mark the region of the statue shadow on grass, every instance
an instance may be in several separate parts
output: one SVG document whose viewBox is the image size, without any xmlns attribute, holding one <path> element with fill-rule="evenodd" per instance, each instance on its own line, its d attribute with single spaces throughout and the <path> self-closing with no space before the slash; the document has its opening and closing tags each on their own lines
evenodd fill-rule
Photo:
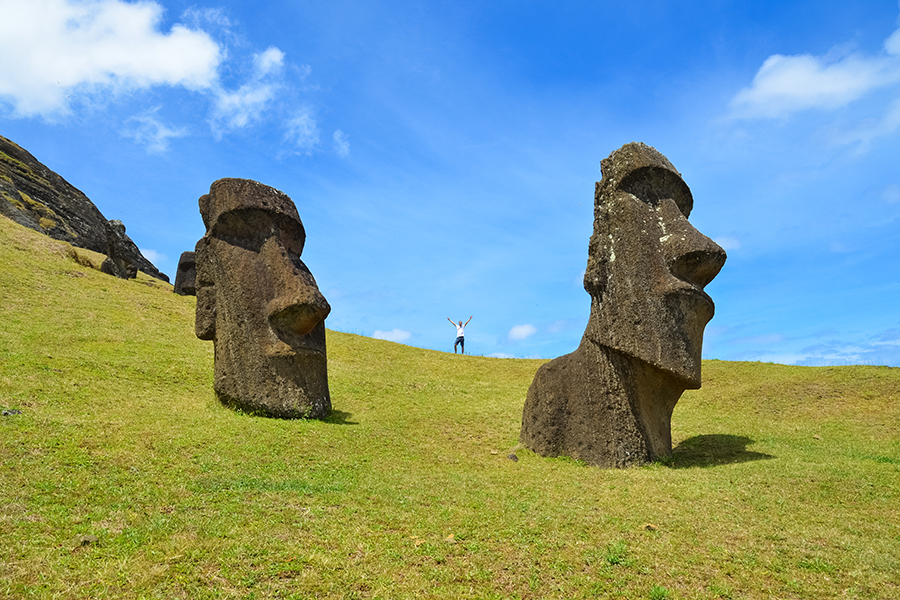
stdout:
<svg viewBox="0 0 900 600">
<path fill-rule="evenodd" d="M 358 425 L 358 422 L 352 421 L 352 413 L 332 409 L 331 413 L 321 421 L 327 423 L 341 425 Z"/>
<path fill-rule="evenodd" d="M 745 436 L 726 434 L 709 434 L 691 437 L 681 442 L 673 451 L 671 455 L 660 460 L 661 464 L 671 468 L 709 467 L 721 465 L 772 459 L 777 457 L 763 453 L 746 450 L 747 446 L 753 444 L 754 440 Z"/>
</svg>

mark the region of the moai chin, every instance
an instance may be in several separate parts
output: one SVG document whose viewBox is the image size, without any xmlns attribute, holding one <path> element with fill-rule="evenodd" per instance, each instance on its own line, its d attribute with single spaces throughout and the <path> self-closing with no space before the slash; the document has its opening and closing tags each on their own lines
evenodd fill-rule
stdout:
<svg viewBox="0 0 900 600">
<path fill-rule="evenodd" d="M 677 171 L 661 153 L 639 142 L 624 145 L 601 162 L 602 180 L 596 184 L 594 228 L 589 244 L 584 286 L 592 298 L 589 322 L 578 350 L 541 365 L 528 391 L 524 408 L 520 440 L 526 447 L 544 456 L 570 456 L 595 466 L 620 468 L 647 463 L 672 452 L 670 416 L 683 391 L 701 387 L 701 351 L 704 328 L 714 314 L 714 303 L 703 289 L 719 272 L 726 261 L 725 251 L 687 222 L 693 205 L 692 193 Z"/>
<path fill-rule="evenodd" d="M 331 308 L 320 292 L 312 275 L 300 258 L 305 240 L 305 231 L 295 206 L 286 194 L 257 182 L 243 179 L 222 179 L 213 183 L 208 194 L 201 197 L 198 205 L 207 231 L 196 247 L 196 336 L 202 340 L 214 340 L 215 356 L 214 390 L 222 404 L 254 414 L 282 418 L 322 418 L 331 412 L 331 403 L 328 385 L 324 321 Z"/>
</svg>

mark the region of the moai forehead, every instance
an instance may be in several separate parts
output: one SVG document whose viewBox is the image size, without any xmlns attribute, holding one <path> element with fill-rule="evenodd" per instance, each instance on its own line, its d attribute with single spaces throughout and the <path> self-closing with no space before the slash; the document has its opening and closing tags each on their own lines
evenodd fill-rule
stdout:
<svg viewBox="0 0 900 600">
<path fill-rule="evenodd" d="M 252 180 L 229 178 L 224 178 L 213 183 L 210 188 L 210 193 L 202 196 L 199 200 L 199 208 L 208 235 L 216 235 L 223 218 L 232 213 L 244 213 L 261 212 L 266 213 L 272 218 L 299 243 L 298 254 L 302 251 L 306 236 L 303 225 L 295 205 L 288 195 L 276 189 Z"/>
<path fill-rule="evenodd" d="M 628 193 L 654 206 L 663 198 L 672 198 L 684 216 L 689 218 L 693 205 L 693 198 L 689 188 L 673 165 L 656 149 L 639 142 L 627 144 L 601 161 L 602 180 L 598 185 L 598 197 L 606 197 L 609 193 L 622 192 Z"/>
</svg>

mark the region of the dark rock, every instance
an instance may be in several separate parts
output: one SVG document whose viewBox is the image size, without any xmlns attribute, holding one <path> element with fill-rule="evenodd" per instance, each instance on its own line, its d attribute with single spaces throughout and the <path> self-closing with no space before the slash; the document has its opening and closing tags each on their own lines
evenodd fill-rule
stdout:
<svg viewBox="0 0 900 600">
<path fill-rule="evenodd" d="M 671 453 L 671 414 L 684 389 L 700 388 L 702 334 L 715 309 L 712 300 L 702 289 L 716 276 L 726 260 L 725 251 L 687 222 L 693 203 L 691 192 L 671 163 L 653 148 L 634 142 L 616 151 L 601 163 L 603 178 L 596 186 L 594 231 L 590 240 L 584 284 L 592 299 L 591 312 L 582 342 L 576 351 L 545 364 L 538 370 L 527 394 L 520 435 L 521 443 L 542 456 L 570 456 L 595 466 L 624 467 L 643 464 Z"/>
<path fill-rule="evenodd" d="M 2 414 L 2 416 L 10 416 L 22 414 L 22 411 L 18 409 L 4 409 L 0 414 Z"/>
<path fill-rule="evenodd" d="M 107 249 L 105 253 L 107 257 L 101 265 L 102 272 L 124 279 L 132 279 L 136 277 L 138 268 L 131 261 L 129 257 L 133 255 L 132 248 L 136 251 L 136 247 L 126 234 L 124 224 L 118 220 L 110 220 L 107 226 Z"/>
<path fill-rule="evenodd" d="M 174 292 L 181 295 L 196 295 L 196 264 L 194 251 L 186 251 L 181 254 L 175 278 L 174 288 Z"/>
<path fill-rule="evenodd" d="M 25 150 L 7 138 L 0 136 L 0 213 L 18 223 L 56 239 L 68 242 L 75 246 L 107 255 L 110 236 L 108 221 L 85 195 L 60 176 L 41 163 Z M 122 233 L 125 241 L 119 259 L 156 278 L 168 281 L 168 277 L 161 273 L 140 252 L 134 244 L 124 233 L 124 227 Z M 111 264 L 108 271 L 117 270 Z"/>
<path fill-rule="evenodd" d="M 324 321 L 331 308 L 319 290 L 313 276 L 300 258 L 305 240 L 305 231 L 294 204 L 286 194 L 254 181 L 238 179 L 223 179 L 213 183 L 209 193 L 198 200 L 207 234 L 196 245 L 196 336 L 215 343 L 215 370 L 214 387 L 218 398 L 224 404 L 250 413 L 279 418 L 323 418 L 331 412 L 331 402 L 328 386 Z"/>
<path fill-rule="evenodd" d="M 518 458 L 516 454 L 512 453 L 507 456 L 508 459 L 513 461 L 516 462 L 518 461 Z"/>
</svg>

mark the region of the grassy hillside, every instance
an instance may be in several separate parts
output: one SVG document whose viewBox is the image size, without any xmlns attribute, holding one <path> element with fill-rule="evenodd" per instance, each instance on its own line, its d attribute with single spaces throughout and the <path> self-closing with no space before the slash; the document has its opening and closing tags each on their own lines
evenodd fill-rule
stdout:
<svg viewBox="0 0 900 600">
<path fill-rule="evenodd" d="M 516 448 L 523 399 L 539 361 L 462 357 L 336 332 L 328 333 L 329 371 L 335 415 L 327 422 L 280 421 L 244 416 L 218 406 L 212 391 L 212 344 L 193 337 L 193 298 L 174 295 L 169 286 L 142 274 L 134 281 L 118 280 L 85 266 L 96 258 L 83 253 L 76 263 L 67 246 L 0 218 L 0 408 L 22 411 L 0 418 L 0 598 L 607 598 L 696 599 L 733 598 L 900 598 L 900 369 L 873 367 L 809 368 L 707 361 L 703 390 L 686 393 L 674 411 L 674 457 L 649 467 L 620 471 L 597 470 L 567 459 L 545 459 Z"/>
</svg>

